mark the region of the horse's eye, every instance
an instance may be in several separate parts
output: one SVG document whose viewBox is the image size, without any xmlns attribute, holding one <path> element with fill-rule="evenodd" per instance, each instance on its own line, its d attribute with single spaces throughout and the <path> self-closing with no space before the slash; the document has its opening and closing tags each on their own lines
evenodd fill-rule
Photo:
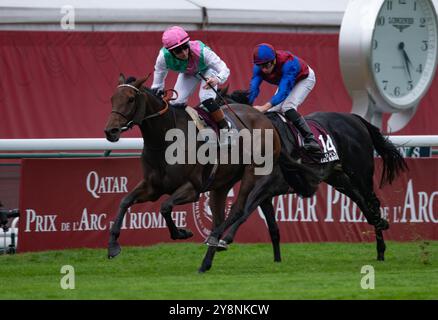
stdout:
<svg viewBox="0 0 438 320">
<path fill-rule="evenodd" d="M 134 101 L 134 97 L 129 97 L 128 102 L 128 103 L 132 103 Z"/>
</svg>

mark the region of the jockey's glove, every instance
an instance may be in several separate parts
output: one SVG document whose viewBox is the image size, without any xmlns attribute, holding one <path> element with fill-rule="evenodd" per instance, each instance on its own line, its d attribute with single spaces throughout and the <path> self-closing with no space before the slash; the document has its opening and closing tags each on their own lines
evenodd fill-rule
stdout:
<svg viewBox="0 0 438 320">
<path fill-rule="evenodd" d="M 158 88 L 152 88 L 151 90 L 155 96 L 160 97 L 160 98 L 164 95 L 164 91 L 162 89 Z"/>
</svg>

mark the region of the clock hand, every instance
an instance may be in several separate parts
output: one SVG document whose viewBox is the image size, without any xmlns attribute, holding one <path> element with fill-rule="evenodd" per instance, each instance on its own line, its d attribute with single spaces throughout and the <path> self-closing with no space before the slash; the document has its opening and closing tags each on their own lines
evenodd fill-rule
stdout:
<svg viewBox="0 0 438 320">
<path fill-rule="evenodd" d="M 402 54 L 405 64 L 410 80 L 411 82 L 412 80 L 411 74 L 410 70 L 409 65 L 413 66 L 404 48 L 404 44 L 405 43 L 401 42 L 398 47 L 399 50 L 401 50 Z"/>
<path fill-rule="evenodd" d="M 406 63 L 407 70 L 410 78 L 411 81 L 412 79 L 409 66 L 410 64 L 412 67 L 412 64 L 405 50 L 403 50 L 403 53 Z"/>
<path fill-rule="evenodd" d="M 405 59 L 407 71 L 410 79 L 412 81 L 411 73 L 410 70 L 409 66 L 411 63 L 405 51 L 403 51 L 403 54 Z"/>
</svg>

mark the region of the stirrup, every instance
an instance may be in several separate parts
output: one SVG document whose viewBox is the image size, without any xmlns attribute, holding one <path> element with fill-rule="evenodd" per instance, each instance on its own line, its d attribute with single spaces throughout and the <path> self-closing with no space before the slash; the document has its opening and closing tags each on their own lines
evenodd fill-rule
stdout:
<svg viewBox="0 0 438 320">
<path fill-rule="evenodd" d="M 219 147 L 225 147 L 230 146 L 232 145 L 232 141 L 231 143 L 230 138 L 225 139 L 225 140 L 218 138 L 218 142 L 217 140 Z"/>
<path fill-rule="evenodd" d="M 234 145 L 236 144 L 235 140 L 235 136 L 233 139 L 233 136 L 227 136 L 227 138 L 224 142 L 221 138 L 220 140 L 221 135 L 219 135 L 218 140 L 219 147 L 220 146 L 225 146 Z M 228 132 L 233 129 L 232 128 L 231 122 L 225 119 L 226 124 L 227 122 L 227 127 L 225 128 L 221 128 L 220 127 L 219 132 L 223 131 Z"/>
<path fill-rule="evenodd" d="M 226 130 L 228 131 L 232 129 L 232 126 L 230 121 L 225 119 L 224 118 L 226 125 L 227 123 L 227 127 L 225 128 L 220 128 L 219 126 L 219 130 Z"/>
</svg>

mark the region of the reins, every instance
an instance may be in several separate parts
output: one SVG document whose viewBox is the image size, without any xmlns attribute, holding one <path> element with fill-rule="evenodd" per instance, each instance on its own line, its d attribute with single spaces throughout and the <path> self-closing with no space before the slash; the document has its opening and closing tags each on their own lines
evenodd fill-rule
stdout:
<svg viewBox="0 0 438 320">
<path fill-rule="evenodd" d="M 222 100 L 224 103 L 228 108 L 241 123 L 245 128 L 249 130 L 248 126 L 243 122 L 243 121 L 231 107 L 223 96 L 209 83 L 208 84 L 208 79 L 200 72 L 198 72 L 198 74 L 207 84 Z"/>
<path fill-rule="evenodd" d="M 142 122 L 148 119 L 160 116 L 167 112 L 169 109 L 169 102 L 177 99 L 178 98 L 178 94 L 176 90 L 172 89 L 168 89 L 164 91 L 164 93 L 162 99 L 165 105 L 163 109 L 153 114 L 149 115 L 142 119 Z M 173 94 L 177 95 L 175 96 L 177 97 L 173 98 Z"/>
</svg>

